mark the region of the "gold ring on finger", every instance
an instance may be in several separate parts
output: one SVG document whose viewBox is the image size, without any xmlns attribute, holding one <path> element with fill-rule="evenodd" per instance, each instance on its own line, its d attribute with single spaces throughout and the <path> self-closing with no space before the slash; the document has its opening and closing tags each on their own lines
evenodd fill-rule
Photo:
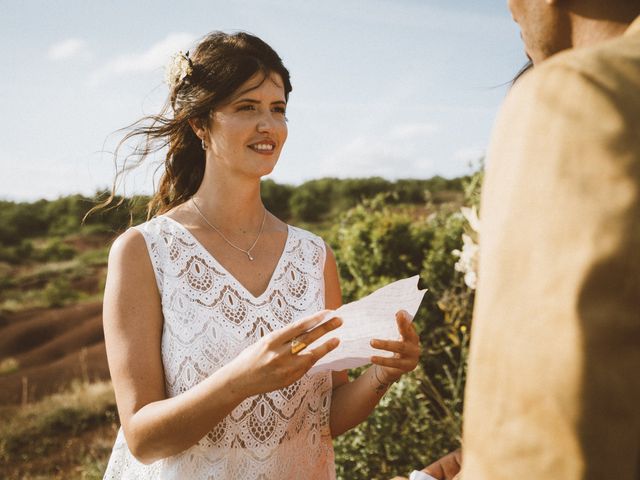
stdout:
<svg viewBox="0 0 640 480">
<path fill-rule="evenodd" d="M 291 341 L 291 353 L 295 355 L 307 347 L 307 344 L 301 341 L 294 337 Z"/>
</svg>

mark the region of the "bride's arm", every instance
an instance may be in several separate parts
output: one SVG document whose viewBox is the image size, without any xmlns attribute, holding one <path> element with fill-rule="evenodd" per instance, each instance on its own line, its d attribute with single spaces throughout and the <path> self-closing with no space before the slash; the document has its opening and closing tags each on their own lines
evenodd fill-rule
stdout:
<svg viewBox="0 0 640 480">
<path fill-rule="evenodd" d="M 228 367 L 221 369 L 201 383 L 178 397 L 166 398 L 164 374 L 160 347 L 163 321 L 160 297 L 144 239 L 139 232 L 130 229 L 117 239 L 110 251 L 104 299 L 103 316 L 107 354 L 120 417 L 129 449 L 138 460 L 147 463 L 175 454 L 194 444 L 241 402 L 245 395 L 232 381 Z"/>
</svg>

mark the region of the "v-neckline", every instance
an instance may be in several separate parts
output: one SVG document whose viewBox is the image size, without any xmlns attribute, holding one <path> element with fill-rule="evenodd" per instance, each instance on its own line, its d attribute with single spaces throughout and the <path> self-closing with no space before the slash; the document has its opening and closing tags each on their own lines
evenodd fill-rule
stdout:
<svg viewBox="0 0 640 480">
<path fill-rule="evenodd" d="M 214 255 L 208 250 L 188 228 L 178 221 L 166 215 L 160 215 L 155 218 L 163 218 L 167 219 L 178 226 L 185 234 L 189 236 L 199 249 L 225 274 L 234 281 L 241 290 L 252 298 L 253 302 L 259 302 L 271 290 L 273 282 L 282 265 L 285 256 L 289 248 L 289 244 L 292 237 L 291 227 L 287 224 L 287 237 L 283 248 L 275 267 L 272 272 L 266 287 L 264 291 L 257 296 L 252 293 L 242 282 L 218 261 Z"/>
</svg>

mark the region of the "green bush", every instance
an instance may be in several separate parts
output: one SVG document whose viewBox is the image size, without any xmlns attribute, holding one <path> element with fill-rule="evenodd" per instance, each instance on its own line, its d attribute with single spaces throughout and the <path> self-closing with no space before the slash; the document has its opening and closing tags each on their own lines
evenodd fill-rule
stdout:
<svg viewBox="0 0 640 480">
<path fill-rule="evenodd" d="M 358 298 L 391 281 L 420 273 L 422 285 L 429 289 L 414 321 L 420 336 L 423 352 L 418 367 L 412 374 L 406 375 L 386 394 L 380 405 L 365 422 L 335 440 L 334 445 L 339 478 L 353 480 L 387 479 L 397 475 L 405 476 L 413 469 L 430 463 L 460 445 L 464 389 L 470 326 L 474 294 L 464 283 L 462 275 L 453 268 L 457 260 L 451 251 L 461 248 L 465 221 L 461 214 L 443 209 L 435 214 L 406 205 L 396 205 L 398 192 L 393 195 L 380 195 L 357 206 L 342 215 L 330 238 L 340 269 L 346 302 Z M 470 203 L 480 182 L 467 191 Z M 474 180 L 467 179 L 465 186 Z"/>
<path fill-rule="evenodd" d="M 53 240 L 49 241 L 44 248 L 37 252 L 37 259 L 41 261 L 59 261 L 68 260 L 74 257 L 77 252 L 72 246 L 65 243 L 59 238 L 54 238 Z"/>
<path fill-rule="evenodd" d="M 77 299 L 79 295 L 70 285 L 69 281 L 63 277 L 57 277 L 48 283 L 43 292 L 44 298 L 48 306 L 53 307 L 61 307 Z"/>
<path fill-rule="evenodd" d="M 334 182 L 334 194 L 335 198 L 329 200 L 332 204 L 332 210 L 342 212 L 357 205 L 366 199 L 372 198 L 383 193 L 390 193 L 394 191 L 394 184 L 388 180 L 378 177 L 372 177 L 370 178 L 354 178 L 341 180 Z"/>
<path fill-rule="evenodd" d="M 44 207 L 49 203 L 45 200 L 40 200 L 32 203 L 20 202 L 0 201 L 0 244 L 7 245 L 17 245 L 24 239 L 42 235 L 46 233 L 48 229 L 48 220 Z"/>
<path fill-rule="evenodd" d="M 371 199 L 365 199 L 363 203 L 344 213 L 330 235 L 329 241 L 334 249 L 340 270 L 345 301 L 350 301 L 367 294 L 388 282 L 420 273 L 424 249 L 429 240 L 429 235 L 423 224 L 414 221 L 411 207 L 395 207 L 388 204 L 395 199 L 393 194 L 381 194 Z"/>
<path fill-rule="evenodd" d="M 33 243 L 27 239 L 23 239 L 18 244 L 2 245 L 0 243 L 0 260 L 12 264 L 19 264 L 27 262 L 32 258 L 34 251 Z"/>
<path fill-rule="evenodd" d="M 334 199 L 335 187 L 338 180 L 331 178 L 324 178 L 317 180 L 312 180 L 304 183 L 296 188 L 291 195 L 289 203 L 292 216 L 297 220 L 307 222 L 314 222 L 318 221 L 331 211 L 332 201 Z"/>
<path fill-rule="evenodd" d="M 62 238 L 67 235 L 81 232 L 85 229 L 92 231 L 113 233 L 124 230 L 131 223 L 141 223 L 146 217 L 145 207 L 148 197 L 142 196 L 135 196 L 124 200 L 117 196 L 112 206 L 91 215 L 82 223 L 86 213 L 92 208 L 108 197 L 108 192 L 100 191 L 92 198 L 77 194 L 63 197 L 51 201 L 41 200 L 29 203 L 23 202 L 0 201 L 0 246 L 18 247 L 24 240 L 49 235 Z M 18 254 L 3 247 L 0 251 L 0 260 L 8 257 L 15 262 Z"/>
<path fill-rule="evenodd" d="M 270 179 L 261 181 L 261 196 L 266 208 L 277 217 L 285 221 L 289 220 L 291 215 L 290 200 L 295 188 L 289 185 L 279 184 Z"/>
<path fill-rule="evenodd" d="M 385 202 L 400 204 L 423 204 L 426 198 L 435 194 L 444 199 L 456 194 L 460 195 L 463 189 L 463 179 L 445 179 L 441 177 L 434 177 L 428 180 L 412 179 L 403 179 L 393 182 L 377 177 L 348 179 L 324 178 L 306 182 L 294 189 L 290 196 L 289 205 L 291 216 L 298 222 L 318 222 L 332 215 L 336 215 L 380 194 L 391 195 Z"/>
<path fill-rule="evenodd" d="M 15 278 L 12 274 L 13 268 L 9 264 L 0 262 L 0 297 L 2 296 L 2 292 L 14 287 L 16 285 Z M 0 247 L 0 251 L 1 251 L 3 247 Z M 2 326 L 2 322 L 0 322 L 0 326 Z"/>
<path fill-rule="evenodd" d="M 78 260 L 80 264 L 86 267 L 103 266 L 107 266 L 108 254 L 111 246 L 107 245 L 98 249 L 89 250 L 83 253 L 78 256 Z"/>
</svg>

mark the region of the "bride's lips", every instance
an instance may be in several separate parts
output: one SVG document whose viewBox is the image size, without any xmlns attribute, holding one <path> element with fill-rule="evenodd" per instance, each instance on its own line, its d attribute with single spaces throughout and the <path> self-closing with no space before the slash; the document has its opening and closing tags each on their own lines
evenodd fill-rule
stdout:
<svg viewBox="0 0 640 480">
<path fill-rule="evenodd" d="M 261 140 L 254 143 L 248 145 L 248 148 L 252 149 L 255 152 L 264 155 L 270 155 L 274 153 L 276 148 L 276 143 L 271 140 Z"/>
</svg>

